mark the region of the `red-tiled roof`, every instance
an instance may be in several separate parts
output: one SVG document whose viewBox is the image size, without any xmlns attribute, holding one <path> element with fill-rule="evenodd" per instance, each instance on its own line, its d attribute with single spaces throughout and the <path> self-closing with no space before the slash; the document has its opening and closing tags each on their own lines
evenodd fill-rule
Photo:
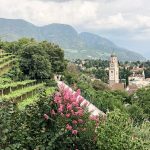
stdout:
<svg viewBox="0 0 150 150">
<path fill-rule="evenodd" d="M 122 91 L 125 90 L 124 84 L 122 83 L 115 83 L 109 86 L 112 90 L 118 90 Z"/>
<path fill-rule="evenodd" d="M 138 89 L 137 85 L 133 84 L 128 86 L 128 92 L 127 90 L 128 94 L 132 94 L 136 92 Z"/>
</svg>

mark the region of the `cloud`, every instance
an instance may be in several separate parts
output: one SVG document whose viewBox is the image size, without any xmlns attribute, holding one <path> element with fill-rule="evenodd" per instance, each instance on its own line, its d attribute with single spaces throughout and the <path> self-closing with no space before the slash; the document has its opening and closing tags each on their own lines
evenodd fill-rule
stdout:
<svg viewBox="0 0 150 150">
<path fill-rule="evenodd" d="M 51 1 L 56 2 L 65 2 L 74 1 L 72 0 L 40 0 L 38 1 L 47 2 L 53 2 Z"/>
<path fill-rule="evenodd" d="M 37 25 L 42 25 L 52 23 L 54 22 L 70 24 L 77 27 L 81 26 L 81 28 L 90 29 L 112 29 L 119 28 L 131 30 L 132 29 L 139 29 L 150 28 L 150 16 L 147 16 L 149 13 L 148 3 L 150 6 L 150 1 L 146 0 L 134 0 L 135 5 L 131 5 L 131 0 L 74 0 L 20 0 L 0 0 L 1 5 L 0 6 L 0 17 L 13 18 L 20 18 L 25 19 Z"/>
<path fill-rule="evenodd" d="M 50 1 L 46 3 L 43 1 L 35 0 L 29 1 L 31 0 L 23 0 L 21 1 L 17 0 L 13 0 L 13 2 L 10 0 L 4 1 L 6 0 L 0 0 L 0 1 L 3 5 L 2 7 L 0 4 L 0 17 L 13 18 L 22 18 L 32 22 L 33 23 L 40 25 L 42 25 L 52 23 L 54 22 L 65 23 L 73 25 L 79 25 L 83 24 L 88 21 L 92 19 L 93 20 L 96 16 L 96 11 L 98 8 L 95 3 L 88 1 L 84 1 L 84 2 L 79 0 L 75 1 L 71 1 L 66 3 L 57 3 L 54 1 Z M 10 8 L 11 9 L 6 9 L 6 8 Z"/>
<path fill-rule="evenodd" d="M 39 0 L 39 1 L 43 1 L 43 2 L 52 2 L 53 1 L 53 2 L 61 2 L 62 3 L 62 2 L 77 1 L 77 0 Z M 82 0 L 82 1 L 91 1 L 91 0 Z M 96 0 L 93 0 L 93 1 L 96 1 Z M 106 0 L 106 1 L 109 1 L 109 0 Z M 81 1 L 81 0 L 80 0 Z"/>
<path fill-rule="evenodd" d="M 33 23 L 37 25 L 44 25 L 52 23 L 60 23 L 69 24 L 73 26 L 80 31 L 88 31 L 96 33 L 110 38 L 116 42 L 122 43 L 127 39 L 133 42 L 143 40 L 150 41 L 150 10 L 149 8 L 150 4 L 150 0 L 133 0 L 135 1 L 127 0 L 0 0 L 0 17 L 5 18 L 19 18 L 24 19 Z M 127 40 L 125 44 L 128 44 Z"/>
</svg>

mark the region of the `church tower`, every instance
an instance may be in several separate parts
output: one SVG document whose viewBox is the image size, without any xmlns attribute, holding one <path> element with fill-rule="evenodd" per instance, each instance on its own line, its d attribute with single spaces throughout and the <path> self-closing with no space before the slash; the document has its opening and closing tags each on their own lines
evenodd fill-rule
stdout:
<svg viewBox="0 0 150 150">
<path fill-rule="evenodd" d="M 109 71 L 109 84 L 112 85 L 116 83 L 119 83 L 119 68 L 117 56 L 114 54 L 112 54 L 110 58 L 110 62 L 109 66 L 110 64 Z"/>
</svg>

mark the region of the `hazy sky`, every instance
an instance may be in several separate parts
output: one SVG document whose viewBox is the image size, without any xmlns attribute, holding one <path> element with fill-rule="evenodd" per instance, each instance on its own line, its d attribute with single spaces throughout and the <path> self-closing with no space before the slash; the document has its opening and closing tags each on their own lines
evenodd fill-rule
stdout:
<svg viewBox="0 0 150 150">
<path fill-rule="evenodd" d="M 43 25 L 53 23 L 62 23 L 69 24 L 75 27 L 79 32 L 83 31 L 87 31 L 95 33 L 108 38 L 113 41 L 118 45 L 138 52 L 150 58 L 150 0 L 0 0 L 0 18 L 19 18 L 24 19 L 33 23 L 37 25 Z"/>
</svg>

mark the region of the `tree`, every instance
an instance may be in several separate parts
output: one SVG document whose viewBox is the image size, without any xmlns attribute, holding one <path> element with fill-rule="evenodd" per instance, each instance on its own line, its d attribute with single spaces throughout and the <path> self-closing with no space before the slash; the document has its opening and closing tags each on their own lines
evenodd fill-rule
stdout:
<svg viewBox="0 0 150 150">
<path fill-rule="evenodd" d="M 80 73 L 78 68 L 75 64 L 71 63 L 68 63 L 65 71 L 64 74 L 65 77 L 64 78 L 65 82 L 66 80 L 68 84 L 71 85 L 75 83 L 77 83 L 77 82 L 79 79 Z"/>
<path fill-rule="evenodd" d="M 145 74 L 145 78 L 150 78 L 150 67 L 149 67 L 144 70 Z"/>
<path fill-rule="evenodd" d="M 27 76 L 28 78 L 35 79 L 45 79 L 52 77 L 52 74 L 56 73 L 61 74 L 63 73 L 66 67 L 66 63 L 64 59 L 64 51 L 57 45 L 50 43 L 46 41 L 39 42 L 35 41 L 32 37 L 31 39 L 26 38 L 22 38 L 17 41 L 11 42 L 3 42 L 2 47 L 5 51 L 16 55 L 16 56 L 20 61 L 19 67 L 22 72 L 24 77 Z"/>
<path fill-rule="evenodd" d="M 108 81 L 108 72 L 103 69 L 99 69 L 92 72 L 94 73 L 96 78 L 100 79 L 104 82 L 107 83 Z"/>
<path fill-rule="evenodd" d="M 25 46 L 24 47 L 20 55 L 20 66 L 23 73 L 33 79 L 45 79 L 50 78 L 52 73 L 51 70 L 51 63 L 49 61 L 48 57 L 46 53 L 43 49 L 38 43 L 34 43 L 36 44 L 29 44 Z"/>
<path fill-rule="evenodd" d="M 132 74 L 128 68 L 126 69 L 124 66 L 121 70 L 120 68 L 120 79 L 125 79 L 126 86 L 130 85 L 129 84 L 129 82 L 128 77 Z"/>
<path fill-rule="evenodd" d="M 43 47 L 43 50 L 45 50 L 48 56 L 48 58 L 51 64 L 52 68 L 52 72 L 55 73 L 63 73 L 63 72 L 66 67 L 66 63 L 64 59 L 64 51 L 57 45 L 51 44 L 53 43 L 49 43 L 46 41 L 44 41 L 38 44 Z"/>
</svg>

